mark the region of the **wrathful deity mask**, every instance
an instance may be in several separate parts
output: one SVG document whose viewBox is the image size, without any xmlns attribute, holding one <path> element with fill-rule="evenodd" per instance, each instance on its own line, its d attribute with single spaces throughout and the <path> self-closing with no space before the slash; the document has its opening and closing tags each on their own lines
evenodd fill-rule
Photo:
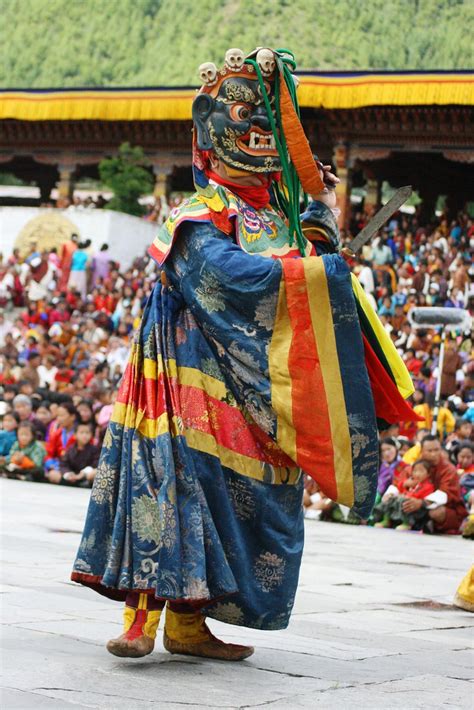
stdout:
<svg viewBox="0 0 474 710">
<path fill-rule="evenodd" d="M 290 246 L 295 240 L 304 256 L 306 242 L 301 228 L 300 215 L 300 201 L 303 193 L 314 196 L 322 192 L 325 186 L 300 120 L 300 113 L 296 93 L 297 81 L 293 73 L 297 67 L 294 56 L 290 50 L 258 47 L 246 57 L 240 49 L 230 49 L 226 52 L 224 68 L 218 70 L 215 64 L 208 62 L 199 66 L 199 74 L 203 85 L 194 100 L 192 110 L 194 125 L 193 152 L 193 174 L 196 190 L 203 198 L 212 199 L 215 193 L 212 183 L 222 184 L 222 174 L 212 170 L 216 158 L 223 162 L 231 182 L 238 172 L 249 172 L 268 175 L 261 180 L 264 189 L 266 179 L 272 183 L 276 202 L 288 220 Z M 253 199 L 258 203 L 255 185 Z M 260 199 L 267 199 L 266 193 Z"/>
<path fill-rule="evenodd" d="M 228 50 L 225 67 L 219 72 L 214 64 L 208 63 L 200 66 L 200 76 L 206 83 L 193 101 L 193 118 L 196 131 L 197 148 L 202 151 L 213 151 L 216 157 L 235 169 L 259 173 L 272 173 L 280 170 L 280 160 L 261 88 L 253 67 L 243 63 L 243 54 L 238 50 Z M 273 111 L 274 99 L 274 81 L 270 70 L 272 65 L 267 63 L 264 82 L 270 105 Z"/>
</svg>

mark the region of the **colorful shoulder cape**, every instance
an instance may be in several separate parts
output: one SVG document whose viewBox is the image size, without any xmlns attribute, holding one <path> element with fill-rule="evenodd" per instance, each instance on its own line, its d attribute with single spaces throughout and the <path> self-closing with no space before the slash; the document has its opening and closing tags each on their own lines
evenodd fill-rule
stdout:
<svg viewBox="0 0 474 710">
<path fill-rule="evenodd" d="M 185 200 L 176 208 L 172 210 L 168 219 L 162 226 L 149 250 L 150 256 L 161 266 L 165 263 L 171 251 L 180 228 L 185 223 L 210 223 L 226 235 L 234 235 L 238 245 L 246 252 L 274 258 L 300 257 L 301 255 L 296 245 L 290 246 L 287 225 L 279 213 L 270 207 L 257 211 L 224 187 L 217 186 L 211 198 L 198 193 Z M 316 253 L 308 240 L 306 256 Z"/>
</svg>

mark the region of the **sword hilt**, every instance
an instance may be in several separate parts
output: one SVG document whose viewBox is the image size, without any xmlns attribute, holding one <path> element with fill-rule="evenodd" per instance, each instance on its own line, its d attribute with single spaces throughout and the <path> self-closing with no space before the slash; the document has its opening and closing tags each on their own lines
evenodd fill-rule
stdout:
<svg viewBox="0 0 474 710">
<path fill-rule="evenodd" d="M 323 176 L 322 180 L 325 186 L 326 187 L 330 190 L 335 190 L 336 186 L 331 182 L 325 179 L 325 176 L 324 165 L 319 159 L 317 156 L 314 156 L 317 168 L 320 170 Z"/>
</svg>

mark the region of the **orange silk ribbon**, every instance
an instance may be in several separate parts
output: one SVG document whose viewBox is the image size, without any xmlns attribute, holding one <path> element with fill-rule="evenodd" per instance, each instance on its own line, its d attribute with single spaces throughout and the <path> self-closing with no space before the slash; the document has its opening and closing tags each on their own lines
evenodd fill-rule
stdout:
<svg viewBox="0 0 474 710">
<path fill-rule="evenodd" d="M 325 186 L 317 168 L 315 162 L 308 140 L 295 109 L 286 83 L 283 74 L 280 74 L 280 106 L 282 126 L 290 156 L 297 172 L 304 191 L 311 196 L 315 196 L 324 190 Z"/>
</svg>

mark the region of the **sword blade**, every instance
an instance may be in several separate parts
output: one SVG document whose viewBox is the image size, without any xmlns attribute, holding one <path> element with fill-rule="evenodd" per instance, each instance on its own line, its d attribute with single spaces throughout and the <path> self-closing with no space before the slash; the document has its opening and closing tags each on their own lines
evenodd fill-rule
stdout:
<svg viewBox="0 0 474 710">
<path fill-rule="evenodd" d="M 354 253 L 358 252 L 376 233 L 383 225 L 404 203 L 408 199 L 412 193 L 412 187 L 409 185 L 398 189 L 392 197 L 376 214 L 371 220 L 348 245 L 348 248 Z"/>
</svg>

